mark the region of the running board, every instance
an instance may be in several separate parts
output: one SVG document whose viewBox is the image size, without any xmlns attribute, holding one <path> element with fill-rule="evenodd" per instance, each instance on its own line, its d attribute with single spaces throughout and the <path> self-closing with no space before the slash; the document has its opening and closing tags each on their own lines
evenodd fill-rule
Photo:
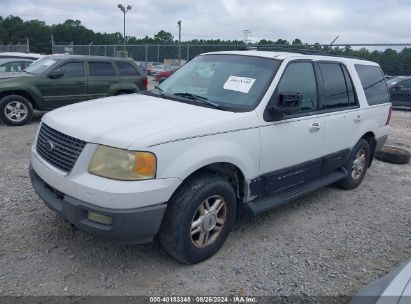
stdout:
<svg viewBox="0 0 411 304">
<path fill-rule="evenodd" d="M 277 195 L 273 195 L 265 198 L 259 199 L 243 204 L 242 207 L 247 215 L 255 216 L 259 214 L 281 206 L 285 204 L 303 196 L 309 193 L 313 192 L 338 181 L 348 176 L 348 171 L 344 168 L 340 168 L 339 170 L 332 173 L 319 179 L 317 179 L 297 189 L 293 189 L 292 191 L 287 191 Z"/>
</svg>

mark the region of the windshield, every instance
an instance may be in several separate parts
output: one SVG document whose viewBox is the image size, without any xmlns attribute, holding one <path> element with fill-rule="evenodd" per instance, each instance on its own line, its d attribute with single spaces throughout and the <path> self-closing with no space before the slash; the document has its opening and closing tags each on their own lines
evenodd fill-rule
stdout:
<svg viewBox="0 0 411 304">
<path fill-rule="evenodd" d="M 52 66 L 58 61 L 57 59 L 53 59 L 48 57 L 44 57 L 44 58 L 37 60 L 33 63 L 27 68 L 24 71 L 28 73 L 38 75 L 42 73 L 48 69 Z"/>
<path fill-rule="evenodd" d="M 271 82 L 280 64 L 280 61 L 268 58 L 237 55 L 210 54 L 198 56 L 179 69 L 169 78 L 159 85 L 159 91 L 164 94 L 171 95 L 191 94 L 208 100 L 224 109 L 236 111 L 248 111 L 254 109 L 257 105 Z"/>
</svg>

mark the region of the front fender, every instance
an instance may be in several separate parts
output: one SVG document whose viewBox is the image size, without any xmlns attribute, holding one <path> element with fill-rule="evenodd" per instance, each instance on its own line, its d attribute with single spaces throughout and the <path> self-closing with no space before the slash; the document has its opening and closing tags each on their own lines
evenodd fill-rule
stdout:
<svg viewBox="0 0 411 304">
<path fill-rule="evenodd" d="M 251 179 L 258 175 L 260 154 L 259 132 L 256 127 L 255 129 L 244 130 L 230 133 L 183 140 L 160 145 L 153 148 L 153 152 L 157 155 L 158 163 L 158 168 L 157 172 L 158 178 L 177 177 L 183 181 L 190 175 L 199 169 L 210 164 L 222 162 L 229 163 L 238 167 L 246 179 Z"/>
</svg>

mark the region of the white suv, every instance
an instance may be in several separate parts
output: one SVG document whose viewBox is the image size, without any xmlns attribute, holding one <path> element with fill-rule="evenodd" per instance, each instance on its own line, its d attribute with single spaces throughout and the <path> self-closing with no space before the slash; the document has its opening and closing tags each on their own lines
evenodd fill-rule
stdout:
<svg viewBox="0 0 411 304">
<path fill-rule="evenodd" d="M 388 136 L 391 105 L 382 71 L 376 63 L 356 59 L 289 53 L 250 51 L 209 53 L 197 56 L 151 92 L 113 97 L 68 106 L 48 113 L 43 118 L 32 147 L 30 174 L 34 189 L 49 207 L 80 229 L 95 235 L 127 242 L 149 242 L 156 238 L 170 255 L 185 263 L 197 263 L 211 256 L 222 246 L 232 227 L 238 210 L 255 215 L 281 205 L 334 182 L 346 189 L 353 189 L 361 183 L 376 151 L 381 148 Z"/>
</svg>

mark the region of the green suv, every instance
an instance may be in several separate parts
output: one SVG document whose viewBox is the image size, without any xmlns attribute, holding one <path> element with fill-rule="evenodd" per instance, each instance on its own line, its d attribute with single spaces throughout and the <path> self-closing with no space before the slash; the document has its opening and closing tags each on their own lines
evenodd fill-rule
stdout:
<svg viewBox="0 0 411 304">
<path fill-rule="evenodd" d="M 147 79 L 145 74 L 132 59 L 94 56 L 60 55 L 49 55 L 36 61 L 22 72 L 14 73 L 4 73 L 0 75 L 0 118 L 8 125 L 18 126 L 28 123 L 32 118 L 33 110 L 46 111 L 74 103 L 97 98 L 116 95 L 134 93 L 147 88 Z"/>
</svg>

